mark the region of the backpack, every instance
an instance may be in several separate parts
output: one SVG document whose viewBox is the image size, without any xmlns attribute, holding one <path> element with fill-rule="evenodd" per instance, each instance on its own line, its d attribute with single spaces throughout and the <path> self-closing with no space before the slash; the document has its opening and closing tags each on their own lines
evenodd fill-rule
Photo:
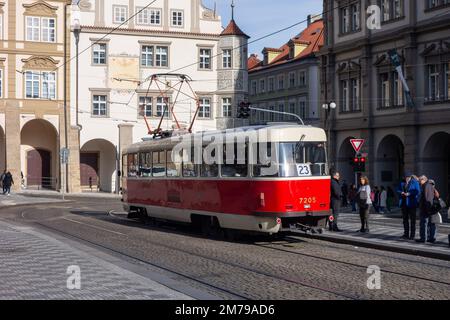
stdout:
<svg viewBox="0 0 450 320">
<path fill-rule="evenodd" d="M 439 211 L 446 207 L 446 205 L 444 201 L 440 198 L 439 193 L 435 188 L 434 193 L 433 203 L 430 209 L 431 216 L 432 215 L 441 212 Z"/>
</svg>

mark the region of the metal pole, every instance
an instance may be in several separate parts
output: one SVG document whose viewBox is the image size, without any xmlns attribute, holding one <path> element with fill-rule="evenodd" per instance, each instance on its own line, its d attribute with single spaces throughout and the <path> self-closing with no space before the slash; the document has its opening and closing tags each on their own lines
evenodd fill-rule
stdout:
<svg viewBox="0 0 450 320">
<path fill-rule="evenodd" d="M 65 139 L 64 144 L 65 142 L 65 148 L 68 149 L 68 138 L 67 115 L 67 64 L 66 66 L 67 58 L 67 8 L 68 4 L 67 4 L 65 5 L 64 6 L 64 74 L 64 87 L 63 91 L 64 95 L 64 123 Z M 68 180 L 68 163 L 65 163 L 65 174 L 64 172 L 65 180 L 67 183 Z M 67 185 L 63 187 L 67 190 L 64 190 L 68 192 Z"/>
</svg>

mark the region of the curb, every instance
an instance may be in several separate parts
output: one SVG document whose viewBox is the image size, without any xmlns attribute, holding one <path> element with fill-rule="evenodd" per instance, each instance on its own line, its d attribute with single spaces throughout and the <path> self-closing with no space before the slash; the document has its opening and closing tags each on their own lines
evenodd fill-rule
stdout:
<svg viewBox="0 0 450 320">
<path fill-rule="evenodd" d="M 28 207 L 40 205 L 48 205 L 62 203 L 70 203 L 74 201 L 75 200 L 61 200 L 56 202 L 54 201 L 43 202 L 27 203 L 11 205 L 0 205 L 0 210 L 8 209 L 9 208 Z"/>
<path fill-rule="evenodd" d="M 392 245 L 394 244 L 377 243 L 370 241 L 365 241 L 361 239 L 355 239 L 334 237 L 329 235 L 315 235 L 292 232 L 288 235 L 293 235 L 301 237 L 332 242 L 341 244 L 356 245 L 362 247 L 381 250 L 399 253 L 419 256 L 428 258 L 432 258 L 441 260 L 450 261 L 450 247 L 447 254 L 439 252 L 433 251 L 429 251 L 419 248 L 409 248 L 402 246 Z"/>
<path fill-rule="evenodd" d="M 65 194 L 65 198 L 68 199 L 99 199 L 116 200 L 120 200 L 121 196 L 120 195 L 114 196 L 109 195 L 107 196 L 97 195 L 93 196 L 76 194 Z M 42 197 L 46 198 L 57 199 L 61 199 L 63 195 L 59 194 L 44 194 L 46 195 L 35 194 L 19 193 L 18 195 L 25 197 L 36 198 L 42 198 Z"/>
</svg>

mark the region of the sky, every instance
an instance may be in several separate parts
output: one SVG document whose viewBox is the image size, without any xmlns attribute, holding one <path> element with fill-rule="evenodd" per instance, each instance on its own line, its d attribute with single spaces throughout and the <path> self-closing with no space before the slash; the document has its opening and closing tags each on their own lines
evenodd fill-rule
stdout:
<svg viewBox="0 0 450 320">
<path fill-rule="evenodd" d="M 235 21 L 242 30 L 251 37 L 249 41 L 251 41 L 269 34 L 277 30 L 284 28 L 307 19 L 308 14 L 317 14 L 323 12 L 323 0 L 235 0 Z M 265 47 L 273 47 L 278 48 L 286 43 L 293 37 L 302 31 L 306 26 L 306 22 L 291 29 L 258 41 L 249 45 L 249 53 L 255 53 L 262 57 L 261 51 Z M 231 0 L 202 0 L 205 6 L 212 9 L 214 8 L 214 3 L 217 3 L 217 12 L 222 18 L 222 23 L 225 28 L 231 18 Z"/>
</svg>

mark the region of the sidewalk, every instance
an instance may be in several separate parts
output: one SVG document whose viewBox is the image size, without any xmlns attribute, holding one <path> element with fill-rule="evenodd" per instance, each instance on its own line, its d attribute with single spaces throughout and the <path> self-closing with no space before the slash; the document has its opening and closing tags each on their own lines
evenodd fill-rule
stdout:
<svg viewBox="0 0 450 320">
<path fill-rule="evenodd" d="M 71 245 L 62 242 L 30 228 L 19 227 L 0 221 L 0 268 L 1 272 L 0 291 L 0 300 L 18 299 L 22 300 L 61 299 L 110 299 L 114 300 L 133 299 L 153 300 L 184 299 L 191 299 L 190 297 L 138 274 L 122 268 L 116 262 L 118 258 L 109 258 L 110 262 L 103 258 L 107 254 L 99 255 L 91 254 L 95 249 L 78 249 Z M 68 288 L 76 282 L 69 279 L 73 272 L 68 272 L 68 266 L 77 266 L 80 271 L 80 289 Z"/>
<path fill-rule="evenodd" d="M 82 192 L 80 193 L 73 193 L 65 194 L 65 198 L 93 198 L 114 199 L 120 199 L 122 195 L 118 194 L 99 192 Z M 17 194 L 30 197 L 38 197 L 57 198 L 62 199 L 62 193 L 57 191 L 47 190 L 23 190 L 17 193 Z"/>
<path fill-rule="evenodd" d="M 32 197 L 26 196 L 22 194 L 13 193 L 9 196 L 8 196 L 0 194 L 0 208 L 2 208 L 11 206 L 28 205 L 48 203 L 54 203 L 63 202 L 62 198 L 57 198 L 57 199 L 49 197 Z"/>
<path fill-rule="evenodd" d="M 359 213 L 351 213 L 351 209 L 347 210 L 340 214 L 338 222 L 339 228 L 344 232 L 330 232 L 326 229 L 322 235 L 314 235 L 311 237 L 324 239 L 336 242 L 351 244 L 357 246 L 369 247 L 392 251 L 418 255 L 447 260 L 450 260 L 450 248 L 448 244 L 448 236 L 450 233 L 450 223 L 437 224 L 437 230 L 436 243 L 432 244 L 428 243 L 418 243 L 413 240 L 407 240 L 401 239 L 403 232 L 403 224 L 400 211 L 397 207 L 392 213 L 382 214 L 371 213 L 369 220 L 370 233 L 363 233 L 357 232 L 361 227 Z M 416 229 L 416 239 L 419 238 L 419 219 L 418 217 Z M 442 217 L 448 221 L 446 214 Z"/>
</svg>

